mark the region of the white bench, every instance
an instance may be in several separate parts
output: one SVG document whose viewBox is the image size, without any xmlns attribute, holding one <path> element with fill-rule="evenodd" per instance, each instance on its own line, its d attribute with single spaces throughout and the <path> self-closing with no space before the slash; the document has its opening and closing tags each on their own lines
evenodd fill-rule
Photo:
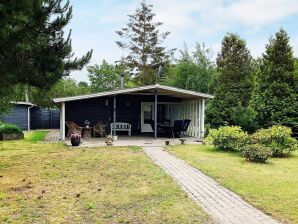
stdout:
<svg viewBox="0 0 298 224">
<path fill-rule="evenodd" d="M 112 135 L 114 131 L 116 135 L 116 131 L 128 131 L 128 135 L 131 136 L 131 124 L 127 123 L 119 122 L 115 122 L 117 123 L 112 123 L 110 124 L 111 128 L 111 135 Z"/>
</svg>

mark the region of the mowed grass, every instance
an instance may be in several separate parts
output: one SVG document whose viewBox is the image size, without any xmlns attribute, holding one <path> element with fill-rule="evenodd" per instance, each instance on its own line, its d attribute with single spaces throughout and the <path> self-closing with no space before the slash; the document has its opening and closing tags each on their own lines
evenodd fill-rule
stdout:
<svg viewBox="0 0 298 224">
<path fill-rule="evenodd" d="M 25 139 L 23 140 L 28 141 L 35 143 L 43 140 L 47 134 L 49 132 L 47 131 L 29 131 L 31 132 L 27 132 L 23 135 L 25 135 Z"/>
<path fill-rule="evenodd" d="M 288 158 L 270 158 L 267 164 L 260 164 L 248 162 L 244 160 L 240 153 L 224 152 L 217 151 L 212 146 L 189 145 L 185 146 L 175 146 L 169 147 L 169 151 L 215 179 L 224 186 L 237 193 L 249 202 L 264 211 L 265 213 L 270 214 L 280 220 L 287 223 L 298 223 L 298 154 L 296 153 Z"/>
<path fill-rule="evenodd" d="M 133 147 L 72 148 L 59 144 L 50 144 L 36 143 L 26 140 L 18 141 L 0 142 L 0 223 L 205 223 L 210 221 L 203 211 L 193 202 L 187 196 L 162 170 L 151 162 L 139 148 Z"/>
</svg>

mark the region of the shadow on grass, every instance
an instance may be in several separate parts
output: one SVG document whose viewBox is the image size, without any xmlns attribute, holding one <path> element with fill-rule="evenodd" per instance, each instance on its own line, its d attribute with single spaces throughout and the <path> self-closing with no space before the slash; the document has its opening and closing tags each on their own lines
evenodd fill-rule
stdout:
<svg viewBox="0 0 298 224">
<path fill-rule="evenodd" d="M 203 145 L 197 149 L 208 153 L 212 153 L 225 154 L 232 157 L 242 157 L 242 153 L 240 151 L 226 150 L 221 150 L 217 148 L 212 145 Z"/>
</svg>

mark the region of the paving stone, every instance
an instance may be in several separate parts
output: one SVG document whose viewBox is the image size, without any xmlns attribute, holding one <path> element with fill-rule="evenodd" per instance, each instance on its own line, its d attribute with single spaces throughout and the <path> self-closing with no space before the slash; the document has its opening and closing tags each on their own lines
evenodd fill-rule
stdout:
<svg viewBox="0 0 298 224">
<path fill-rule="evenodd" d="M 60 134 L 59 130 L 53 129 L 55 130 L 50 130 L 47 135 L 44 139 L 44 143 L 53 142 L 59 142 L 60 140 Z"/>
<path fill-rule="evenodd" d="M 189 196 L 193 200 L 213 218 L 216 223 L 224 223 L 229 224 L 233 223 L 250 224 L 276 224 L 279 222 L 255 208 L 245 201 L 238 195 L 230 191 L 222 186 L 213 179 L 191 166 L 189 164 L 164 150 L 162 147 L 147 146 L 143 148 L 146 154 L 168 174 L 174 179 Z"/>
</svg>

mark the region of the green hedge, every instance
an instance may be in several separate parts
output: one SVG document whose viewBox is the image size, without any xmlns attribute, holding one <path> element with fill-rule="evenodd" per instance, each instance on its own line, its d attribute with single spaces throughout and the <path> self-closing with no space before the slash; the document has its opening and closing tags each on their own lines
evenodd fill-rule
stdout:
<svg viewBox="0 0 298 224">
<path fill-rule="evenodd" d="M 18 126 L 11 124 L 0 124 L 0 134 L 7 134 L 18 133 L 22 133 L 22 131 Z"/>
</svg>

